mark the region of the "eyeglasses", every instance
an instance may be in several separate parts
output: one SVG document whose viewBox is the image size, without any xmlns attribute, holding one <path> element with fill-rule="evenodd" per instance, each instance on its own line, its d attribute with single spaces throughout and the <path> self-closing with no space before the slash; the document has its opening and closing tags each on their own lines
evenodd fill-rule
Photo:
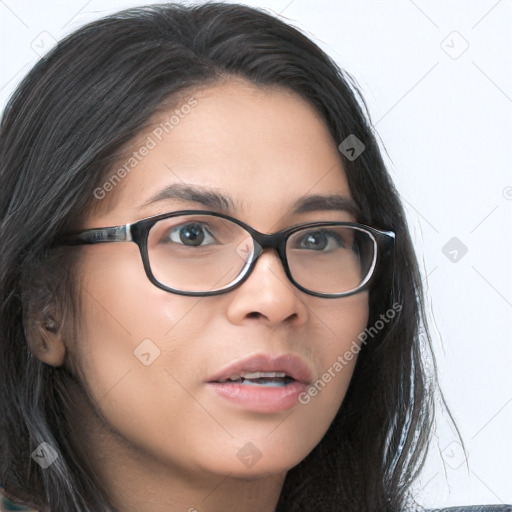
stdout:
<svg viewBox="0 0 512 512">
<path fill-rule="evenodd" d="M 288 279 L 299 289 L 311 295 L 327 298 L 338 298 L 355 294 L 367 286 L 374 275 L 379 260 L 393 248 L 395 235 L 393 231 L 383 231 L 361 224 L 346 222 L 320 222 L 306 223 L 290 227 L 274 234 L 262 234 L 241 221 L 224 214 L 201 210 L 183 210 L 150 217 L 131 224 L 86 230 L 66 235 L 57 240 L 59 245 L 74 245 L 116 242 L 133 242 L 138 245 L 147 277 L 158 288 L 177 294 L 192 296 L 209 296 L 228 292 L 247 279 L 264 249 L 276 249 Z"/>
</svg>

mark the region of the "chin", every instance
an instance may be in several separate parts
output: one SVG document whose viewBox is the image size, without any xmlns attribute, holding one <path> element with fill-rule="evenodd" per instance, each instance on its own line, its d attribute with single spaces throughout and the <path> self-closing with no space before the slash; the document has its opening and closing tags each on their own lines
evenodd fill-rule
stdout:
<svg viewBox="0 0 512 512">
<path fill-rule="evenodd" d="M 246 441 L 242 444 L 235 443 L 236 447 L 231 447 L 220 453 L 216 450 L 208 460 L 202 460 L 202 466 L 207 471 L 236 478 L 249 479 L 258 479 L 272 475 L 277 475 L 285 473 L 301 462 L 310 452 L 315 447 L 310 445 L 295 448 L 281 444 L 278 448 L 267 440 L 266 445 L 263 441 L 257 442 Z"/>
</svg>

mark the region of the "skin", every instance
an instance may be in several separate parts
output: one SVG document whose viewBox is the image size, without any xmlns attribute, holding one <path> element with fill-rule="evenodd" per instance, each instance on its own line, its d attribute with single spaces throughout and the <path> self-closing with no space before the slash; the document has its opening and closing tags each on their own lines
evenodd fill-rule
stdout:
<svg viewBox="0 0 512 512">
<path fill-rule="evenodd" d="M 82 247 L 79 267 L 82 313 L 78 340 L 72 343 L 61 328 L 57 333 L 45 333 L 45 342 L 35 354 L 48 364 L 74 366 L 83 383 L 83 391 L 76 389 L 75 442 L 87 447 L 84 453 L 101 484 L 121 512 L 153 510 L 226 512 L 244 510 L 267 512 L 274 510 L 287 471 L 301 461 L 321 440 L 339 408 L 352 375 L 356 357 L 307 405 L 297 403 L 291 410 L 269 414 L 249 412 L 211 393 L 205 381 L 229 362 L 249 355 L 293 353 L 304 360 L 316 381 L 351 345 L 368 322 L 368 292 L 337 299 L 317 298 L 304 293 L 290 283 L 275 252 L 265 250 L 247 281 L 227 294 L 203 298 L 182 296 L 162 291 L 147 280 L 137 245 L 130 243 L 110 243 Z M 339 153 L 322 119 L 308 103 L 291 91 L 279 88 L 260 89 L 240 80 L 232 79 L 193 93 L 199 104 L 151 151 L 108 197 L 109 205 L 83 219 L 83 229 L 124 224 L 154 215 L 186 208 L 205 208 L 201 204 L 172 199 L 139 209 L 151 196 L 172 183 L 202 185 L 232 196 L 237 208 L 229 213 L 262 232 L 274 232 L 299 223 L 319 220 L 357 221 L 345 211 L 321 211 L 293 214 L 291 204 L 302 196 L 337 193 L 351 198 Z M 148 337 L 161 352 L 151 365 L 145 367 L 134 355 L 134 349 Z M 252 467 L 246 467 L 236 455 L 248 441 L 258 448 L 262 458 Z M 131 149 L 135 151 L 162 119 L 155 118 L 137 137 Z"/>
</svg>

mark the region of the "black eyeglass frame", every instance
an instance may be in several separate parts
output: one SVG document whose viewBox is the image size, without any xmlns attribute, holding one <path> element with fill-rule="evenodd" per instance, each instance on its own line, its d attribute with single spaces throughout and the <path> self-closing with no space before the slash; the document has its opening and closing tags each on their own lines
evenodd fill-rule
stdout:
<svg viewBox="0 0 512 512">
<path fill-rule="evenodd" d="M 139 248 L 145 272 L 150 282 L 159 288 L 172 293 L 189 296 L 211 296 L 227 293 L 244 282 L 250 275 L 264 249 L 270 248 L 276 250 L 288 278 L 296 288 L 310 295 L 325 298 L 337 298 L 346 297 L 357 293 L 368 287 L 376 274 L 376 270 L 384 257 L 390 257 L 394 252 L 395 233 L 391 231 L 384 231 L 364 224 L 349 222 L 320 221 L 295 225 L 272 234 L 261 233 L 242 221 L 222 213 L 205 210 L 180 210 L 149 217 L 136 222 L 117 226 L 89 229 L 64 235 L 58 238 L 55 245 L 78 245 L 117 242 L 135 242 Z M 158 221 L 165 219 L 185 215 L 208 215 L 226 219 L 241 227 L 249 233 L 254 242 L 254 252 L 251 259 L 246 262 L 236 279 L 225 287 L 218 290 L 208 291 L 186 291 L 175 289 L 163 284 L 155 278 L 151 270 L 147 243 L 149 232 Z M 363 282 L 353 290 L 336 294 L 330 294 L 312 291 L 305 288 L 295 281 L 290 271 L 286 254 L 286 246 L 288 238 L 294 233 L 305 228 L 325 227 L 326 226 L 342 226 L 351 227 L 370 234 L 375 246 L 374 260 L 371 269 Z"/>
</svg>

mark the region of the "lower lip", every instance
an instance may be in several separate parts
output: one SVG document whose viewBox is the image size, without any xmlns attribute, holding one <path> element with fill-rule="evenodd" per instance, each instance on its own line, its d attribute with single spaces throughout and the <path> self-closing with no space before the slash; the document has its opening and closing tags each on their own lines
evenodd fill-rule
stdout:
<svg viewBox="0 0 512 512">
<path fill-rule="evenodd" d="M 307 389 L 306 385 L 297 381 L 295 381 L 285 386 L 255 386 L 232 383 L 226 383 L 208 382 L 210 388 L 217 394 L 231 402 L 247 410 L 262 413 L 274 413 L 286 410 L 291 408 L 298 403 L 298 396 Z"/>
</svg>

